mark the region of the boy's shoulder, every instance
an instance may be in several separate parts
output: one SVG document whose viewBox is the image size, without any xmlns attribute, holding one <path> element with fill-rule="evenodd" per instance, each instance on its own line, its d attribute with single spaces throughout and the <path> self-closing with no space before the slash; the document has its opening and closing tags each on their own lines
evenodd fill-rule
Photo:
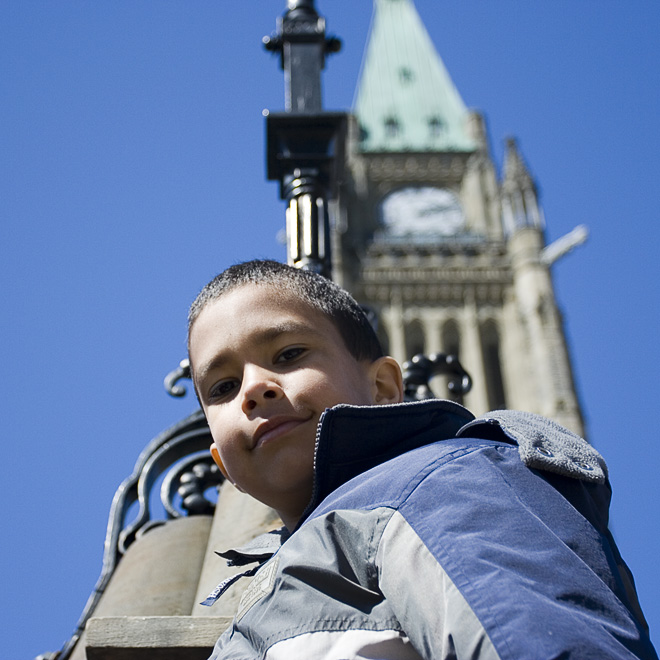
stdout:
<svg viewBox="0 0 660 660">
<path fill-rule="evenodd" d="M 422 401 L 380 406 L 362 406 L 340 405 L 326 411 L 321 419 L 317 441 L 317 477 L 324 481 L 330 473 L 336 481 L 342 479 L 347 480 L 383 463 L 431 444 L 442 443 L 435 450 L 446 454 L 450 441 L 453 448 L 470 439 L 488 440 L 516 446 L 522 463 L 528 467 L 596 483 L 604 483 L 607 478 L 607 467 L 601 455 L 583 438 L 552 420 L 533 413 L 511 410 L 496 410 L 477 417 L 461 405 L 447 400 L 432 399 Z M 329 478 L 326 488 L 339 485 Z"/>
<path fill-rule="evenodd" d="M 602 457 L 587 441 L 553 421 L 531 413 L 507 410 L 495 411 L 477 418 L 460 406 L 449 401 L 431 400 L 394 406 L 375 407 L 371 410 L 343 405 L 330 412 L 326 438 L 322 433 L 317 460 L 317 498 L 309 512 L 315 517 L 339 507 L 372 508 L 378 506 L 397 508 L 406 501 L 421 482 L 437 471 L 438 488 L 449 489 L 453 480 L 468 480 L 476 484 L 482 479 L 486 488 L 488 470 L 503 470 L 494 455 L 506 456 L 510 469 L 521 475 L 530 470 L 553 474 L 587 483 L 604 484 L 607 479 L 607 467 Z"/>
</svg>

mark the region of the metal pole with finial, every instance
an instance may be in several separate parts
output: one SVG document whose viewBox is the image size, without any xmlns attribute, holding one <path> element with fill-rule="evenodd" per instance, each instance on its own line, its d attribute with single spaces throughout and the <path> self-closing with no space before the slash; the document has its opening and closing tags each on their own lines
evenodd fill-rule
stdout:
<svg viewBox="0 0 660 660">
<path fill-rule="evenodd" d="M 332 197 L 342 163 L 346 120 L 345 113 L 331 113 L 322 111 L 321 75 L 327 54 L 337 52 L 341 46 L 339 39 L 325 36 L 325 19 L 316 12 L 313 0 L 288 0 L 286 12 L 278 20 L 276 33 L 263 39 L 266 49 L 279 54 L 285 79 L 285 113 L 264 112 L 267 120 L 267 178 L 280 181 L 280 197 L 288 202 L 286 214 L 287 258 L 290 265 L 315 271 L 329 278 L 332 271 L 328 201 Z"/>
</svg>

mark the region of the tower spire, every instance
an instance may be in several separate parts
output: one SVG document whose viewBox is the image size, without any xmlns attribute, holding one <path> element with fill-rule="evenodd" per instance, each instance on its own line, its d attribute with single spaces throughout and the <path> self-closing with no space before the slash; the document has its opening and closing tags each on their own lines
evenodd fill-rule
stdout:
<svg viewBox="0 0 660 660">
<path fill-rule="evenodd" d="M 360 123 L 361 139 L 360 147 L 363 152 L 386 151 L 471 151 L 476 147 L 466 130 L 467 110 L 411 0 L 375 0 L 372 23 L 354 103 L 354 111 Z"/>
</svg>

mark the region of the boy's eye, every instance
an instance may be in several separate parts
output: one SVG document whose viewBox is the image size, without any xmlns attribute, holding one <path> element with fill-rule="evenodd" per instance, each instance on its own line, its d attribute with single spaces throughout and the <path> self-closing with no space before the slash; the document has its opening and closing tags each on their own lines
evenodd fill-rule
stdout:
<svg viewBox="0 0 660 660">
<path fill-rule="evenodd" d="M 277 363 L 285 363 L 291 361 L 295 359 L 304 353 L 306 349 L 302 347 L 292 347 L 286 349 L 279 353 L 275 361 Z"/>
<path fill-rule="evenodd" d="M 237 381 L 233 380 L 228 380 L 217 383 L 211 389 L 209 393 L 209 400 L 213 400 L 226 397 L 230 395 L 234 391 L 237 386 Z"/>
</svg>

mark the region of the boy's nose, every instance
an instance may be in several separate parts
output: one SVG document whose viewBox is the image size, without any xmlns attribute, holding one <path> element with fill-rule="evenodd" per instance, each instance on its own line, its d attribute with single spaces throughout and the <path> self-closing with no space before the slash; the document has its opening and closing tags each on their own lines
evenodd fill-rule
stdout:
<svg viewBox="0 0 660 660">
<path fill-rule="evenodd" d="M 244 372 L 243 387 L 242 408 L 246 414 L 253 411 L 259 405 L 273 399 L 280 399 L 283 395 L 283 390 L 269 372 L 258 368 L 253 368 Z"/>
</svg>

